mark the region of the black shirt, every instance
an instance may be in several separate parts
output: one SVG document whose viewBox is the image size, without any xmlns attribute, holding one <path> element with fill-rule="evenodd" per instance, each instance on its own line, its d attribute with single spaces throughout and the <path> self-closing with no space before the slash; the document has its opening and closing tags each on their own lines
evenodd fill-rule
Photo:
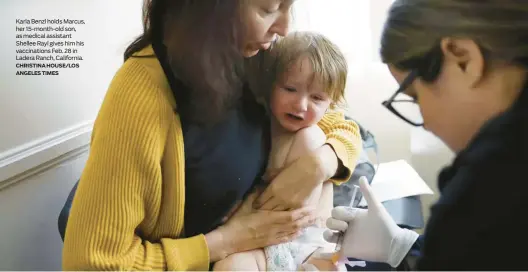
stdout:
<svg viewBox="0 0 528 272">
<path fill-rule="evenodd" d="M 250 91 L 246 89 L 243 96 L 237 105 L 232 108 L 223 120 L 211 126 L 203 126 L 189 121 L 184 114 L 180 113 L 183 133 L 185 161 L 185 195 L 184 222 L 185 236 L 190 237 L 199 234 L 206 234 L 221 224 L 221 220 L 230 211 L 232 207 L 248 193 L 264 173 L 269 151 L 269 120 L 266 116 L 263 108 L 257 104 Z M 188 103 L 186 92 L 192 91 L 174 77 L 167 61 L 165 47 L 160 43 L 153 43 L 153 48 L 179 104 Z"/>
<path fill-rule="evenodd" d="M 527 246 L 528 246 L 528 94 L 526 87 L 516 102 L 510 109 L 489 121 L 472 141 L 467 148 L 459 153 L 452 164 L 440 173 L 438 184 L 441 196 L 437 203 L 431 207 L 431 216 L 425 231 L 425 235 L 418 240 L 417 244 L 422 246 L 417 265 L 417 270 L 528 270 Z"/>
<path fill-rule="evenodd" d="M 183 134 L 185 145 L 185 182 L 186 186 L 185 194 L 186 198 L 185 207 L 185 233 L 187 237 L 209 232 L 221 224 L 221 220 L 238 201 L 244 198 L 245 194 L 251 190 L 253 184 L 260 180 L 267 162 L 268 148 L 266 142 L 266 134 L 265 124 L 253 121 L 244 110 L 242 105 L 228 113 L 227 119 L 211 128 L 207 128 L 188 124 L 184 130 Z"/>
</svg>

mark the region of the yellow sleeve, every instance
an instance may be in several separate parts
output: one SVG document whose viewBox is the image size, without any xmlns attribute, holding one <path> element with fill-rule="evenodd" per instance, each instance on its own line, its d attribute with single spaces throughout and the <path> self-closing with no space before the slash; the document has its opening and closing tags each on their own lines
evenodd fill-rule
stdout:
<svg viewBox="0 0 528 272">
<path fill-rule="evenodd" d="M 327 138 L 326 143 L 330 145 L 335 151 L 339 159 L 342 163 L 345 172 L 342 176 L 331 179 L 332 183 L 339 185 L 349 180 L 354 170 L 362 148 L 362 141 L 358 125 L 353 121 L 349 120 L 345 120 L 343 113 L 335 111 L 328 111 L 318 124 L 325 134 Z"/>
<path fill-rule="evenodd" d="M 114 77 L 105 97 L 94 126 L 89 157 L 82 175 L 73 203 L 67 227 L 63 253 L 63 270 L 209 270 L 209 257 L 205 237 L 200 235 L 184 239 L 163 238 L 160 242 L 142 239 L 137 231 L 141 229 L 153 229 L 156 223 L 151 219 L 160 213 L 162 180 L 161 160 L 164 149 L 164 143 L 170 122 L 158 86 L 154 84 L 144 66 L 133 60 L 128 60 Z"/>
</svg>

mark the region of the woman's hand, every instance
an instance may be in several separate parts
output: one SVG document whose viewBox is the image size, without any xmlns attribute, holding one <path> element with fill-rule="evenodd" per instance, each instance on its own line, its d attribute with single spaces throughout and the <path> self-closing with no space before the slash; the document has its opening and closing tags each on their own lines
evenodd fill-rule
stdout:
<svg viewBox="0 0 528 272">
<path fill-rule="evenodd" d="M 317 201 L 321 194 L 321 189 L 322 183 L 335 175 L 338 167 L 338 159 L 333 149 L 328 145 L 324 145 L 313 153 L 304 155 L 284 169 L 271 181 L 269 185 L 256 201 L 254 206 L 256 209 L 269 210 L 282 210 L 295 209 L 309 205 Z"/>
<path fill-rule="evenodd" d="M 247 198 L 233 215 L 225 224 L 206 236 L 215 236 L 222 241 L 222 246 L 226 255 L 282 243 L 290 241 L 299 235 L 303 229 L 313 224 L 316 219 L 316 209 L 312 206 L 304 207 L 300 209 L 289 211 L 274 211 L 254 210 L 252 207 L 253 202 L 258 194 L 254 193 Z M 213 260 L 213 249 L 210 248 L 211 256 L 211 260 Z"/>
</svg>

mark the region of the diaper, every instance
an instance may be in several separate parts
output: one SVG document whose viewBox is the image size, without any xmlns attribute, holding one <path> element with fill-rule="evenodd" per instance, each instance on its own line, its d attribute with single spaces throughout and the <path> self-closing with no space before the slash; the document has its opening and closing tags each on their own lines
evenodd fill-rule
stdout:
<svg viewBox="0 0 528 272">
<path fill-rule="evenodd" d="M 303 262 L 307 260 L 310 255 L 318 249 L 322 248 L 326 251 L 332 251 L 335 249 L 335 245 L 324 240 L 323 234 L 326 229 L 315 226 L 312 226 L 305 229 L 299 237 L 289 242 L 266 247 L 264 249 L 266 260 L 267 271 L 298 271 Z"/>
</svg>

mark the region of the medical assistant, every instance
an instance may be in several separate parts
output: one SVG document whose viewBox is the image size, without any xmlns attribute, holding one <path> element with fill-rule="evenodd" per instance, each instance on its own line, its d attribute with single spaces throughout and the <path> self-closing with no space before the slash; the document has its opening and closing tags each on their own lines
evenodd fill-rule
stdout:
<svg viewBox="0 0 528 272">
<path fill-rule="evenodd" d="M 431 216 L 425 230 L 424 236 L 419 237 L 411 252 L 410 256 L 418 256 L 416 270 L 526 270 L 528 266 L 527 252 L 528 240 L 528 87 L 525 87 L 520 96 L 511 108 L 485 124 L 466 149 L 459 153 L 452 164 L 440 173 L 438 186 L 442 197 L 431 207 Z"/>
</svg>

